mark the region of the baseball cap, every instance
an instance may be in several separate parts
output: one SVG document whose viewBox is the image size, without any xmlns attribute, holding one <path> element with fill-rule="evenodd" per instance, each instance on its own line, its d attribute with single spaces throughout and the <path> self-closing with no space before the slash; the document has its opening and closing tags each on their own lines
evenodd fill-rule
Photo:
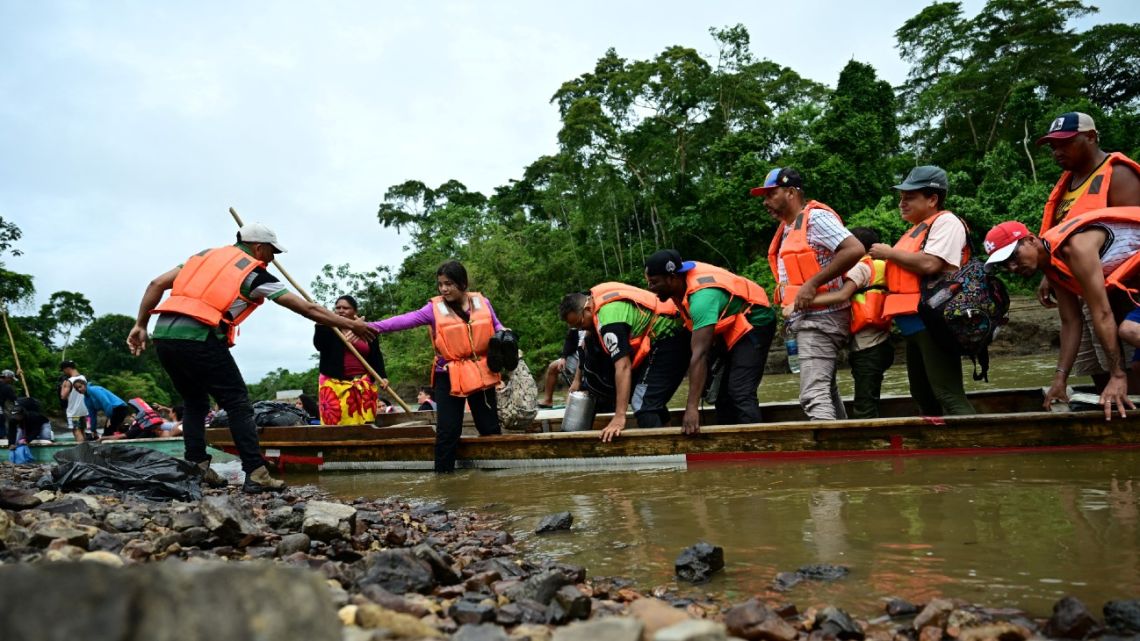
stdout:
<svg viewBox="0 0 1140 641">
<path fill-rule="evenodd" d="M 238 236 L 242 242 L 256 242 L 270 244 L 274 249 L 276 253 L 283 253 L 287 251 L 279 242 L 274 231 L 262 223 L 254 222 L 242 226 L 238 233 Z"/>
<path fill-rule="evenodd" d="M 1036 145 L 1041 145 L 1051 140 L 1060 140 L 1072 138 L 1081 132 L 1096 131 L 1095 123 L 1092 117 L 1087 114 L 1079 112 L 1067 112 L 1054 119 L 1051 124 L 1047 133 L 1036 141 Z"/>
<path fill-rule="evenodd" d="M 3 369 L 5 370 L 0 371 L 0 378 L 15 378 L 16 374 L 12 370 L 8 369 Z"/>
<path fill-rule="evenodd" d="M 912 169 L 902 183 L 895 185 L 894 189 L 901 191 L 914 191 L 929 188 L 948 191 L 948 178 L 945 171 L 939 167 L 930 165 L 916 167 Z"/>
<path fill-rule="evenodd" d="M 777 168 L 770 171 L 767 175 L 763 184 L 750 190 L 751 196 L 763 196 L 775 188 L 780 187 L 788 187 L 803 188 L 803 180 L 801 175 L 796 170 L 789 168 Z"/>
<path fill-rule="evenodd" d="M 1018 241 L 1031 235 L 1028 228 L 1019 221 L 1005 221 L 992 228 L 987 234 L 984 241 L 984 248 L 989 255 L 986 261 L 986 266 L 990 267 L 998 265 L 1008 260 L 1014 252 Z"/>
<path fill-rule="evenodd" d="M 694 261 L 683 261 L 679 252 L 674 249 L 664 249 L 656 252 L 647 259 L 645 265 L 647 276 L 660 276 L 683 273 L 695 267 Z"/>
</svg>

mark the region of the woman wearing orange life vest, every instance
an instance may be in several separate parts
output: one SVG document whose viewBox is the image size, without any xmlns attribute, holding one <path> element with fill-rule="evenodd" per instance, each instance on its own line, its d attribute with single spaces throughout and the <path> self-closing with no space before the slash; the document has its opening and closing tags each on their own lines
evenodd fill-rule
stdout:
<svg viewBox="0 0 1140 641">
<path fill-rule="evenodd" d="M 889 292 L 884 303 L 884 317 L 893 320 L 907 341 L 907 367 L 910 390 L 924 415 L 931 416 L 974 414 L 974 410 L 965 394 L 962 378 L 961 358 L 951 346 L 939 344 L 928 330 L 920 312 L 920 287 L 924 278 L 959 269 L 969 258 L 966 225 L 953 214 L 943 209 L 948 187 L 946 171 L 934 166 L 920 166 L 911 171 L 903 183 L 894 186 L 900 193 L 899 209 L 903 219 L 913 225 L 893 247 L 880 243 L 872 245 L 870 253 L 873 259 L 887 260 L 886 277 Z"/>
<path fill-rule="evenodd" d="M 468 275 L 463 265 L 454 259 L 440 265 L 436 273 L 437 296 L 420 309 L 367 325 L 379 333 L 394 332 L 429 325 L 436 354 L 433 372 L 433 383 L 437 408 L 437 429 L 435 449 L 435 472 L 454 472 L 465 407 L 469 405 L 476 428 L 481 435 L 501 434 L 497 410 L 496 388 L 500 381 L 499 375 L 491 372 L 487 365 L 487 352 L 492 334 L 503 328 L 488 300 L 478 292 L 468 292 Z"/>
</svg>

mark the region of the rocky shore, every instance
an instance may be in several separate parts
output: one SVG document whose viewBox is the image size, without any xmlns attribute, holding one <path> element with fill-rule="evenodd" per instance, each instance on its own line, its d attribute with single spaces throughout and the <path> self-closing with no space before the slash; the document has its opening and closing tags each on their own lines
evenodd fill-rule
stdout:
<svg viewBox="0 0 1140 641">
<path fill-rule="evenodd" d="M 121 495 L 66 493 L 36 488 L 48 467 L 1 464 L 0 474 L 0 637 L 13 641 L 28 639 L 143 640 L 243 639 L 357 641 L 380 639 L 422 639 L 570 641 L 718 641 L 732 638 L 775 641 L 861 640 L 900 641 L 1140 638 L 1140 600 L 1109 602 L 1099 618 L 1073 598 L 1062 599 L 1048 620 L 1018 611 L 939 599 L 920 605 L 894 599 L 870 619 L 858 619 L 835 607 L 800 607 L 755 599 L 729 605 L 708 594 L 696 598 L 663 587 L 645 591 L 620 578 L 591 577 L 579 566 L 531 559 L 498 524 L 478 514 L 383 499 L 332 500 L 316 486 L 293 487 L 280 495 L 243 496 L 236 487 L 208 491 L 199 503 L 152 503 Z M 719 552 L 698 547 L 689 552 L 707 571 Z M 554 515 L 549 526 L 555 528 L 570 515 Z"/>
</svg>

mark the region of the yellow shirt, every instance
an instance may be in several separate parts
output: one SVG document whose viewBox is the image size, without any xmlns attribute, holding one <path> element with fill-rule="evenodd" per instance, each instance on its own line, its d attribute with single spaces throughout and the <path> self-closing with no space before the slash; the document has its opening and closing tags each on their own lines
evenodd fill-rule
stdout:
<svg viewBox="0 0 1140 641">
<path fill-rule="evenodd" d="M 1088 177 L 1077 186 L 1066 191 L 1058 202 L 1054 215 L 1054 225 L 1060 224 L 1066 217 L 1075 202 L 1085 195 L 1093 179 L 1100 174 L 1104 164 L 1104 160 L 1095 170 L 1090 173 Z"/>
</svg>

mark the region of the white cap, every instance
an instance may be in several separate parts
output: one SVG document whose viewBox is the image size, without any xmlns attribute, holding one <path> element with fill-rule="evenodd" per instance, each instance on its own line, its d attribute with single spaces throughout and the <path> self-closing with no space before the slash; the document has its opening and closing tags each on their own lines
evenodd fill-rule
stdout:
<svg viewBox="0 0 1140 641">
<path fill-rule="evenodd" d="M 254 242 L 270 244 L 278 253 L 283 253 L 287 251 L 278 241 L 277 236 L 269 227 L 261 223 L 255 222 L 242 226 L 238 233 L 240 240 L 247 243 Z"/>
<path fill-rule="evenodd" d="M 15 378 L 16 374 L 12 370 L 8 369 L 4 369 L 3 371 L 0 371 L 0 378 Z"/>
</svg>

